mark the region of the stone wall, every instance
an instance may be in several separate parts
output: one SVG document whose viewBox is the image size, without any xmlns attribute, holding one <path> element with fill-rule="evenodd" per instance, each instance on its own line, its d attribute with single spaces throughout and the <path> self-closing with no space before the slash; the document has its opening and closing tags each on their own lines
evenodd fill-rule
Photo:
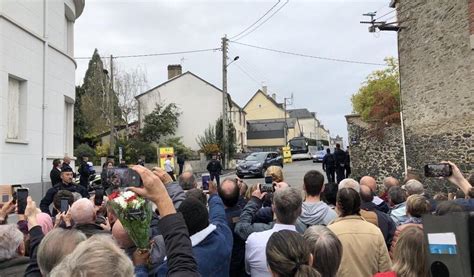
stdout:
<svg viewBox="0 0 474 277">
<path fill-rule="evenodd" d="M 469 12 L 469 0 L 441 0 L 437 1 L 415 0 L 399 0 L 397 7 L 398 18 L 403 28 L 399 33 L 399 50 L 402 102 L 406 139 L 408 167 L 409 166 L 422 172 L 423 166 L 428 163 L 444 160 L 450 160 L 458 164 L 463 172 L 471 174 L 474 170 L 474 50 L 470 47 Z M 424 181 L 430 190 L 436 191 L 448 187 L 453 187 L 444 181 L 429 178 Z"/>
<path fill-rule="evenodd" d="M 370 175 L 377 179 L 378 184 L 381 184 L 385 177 L 392 176 L 399 179 L 403 178 L 403 174 L 404 170 L 401 131 L 400 125 L 395 124 L 384 129 L 383 134 L 380 138 L 375 137 L 368 123 L 364 122 L 358 115 L 348 115 L 346 118 L 348 126 L 352 173 L 351 177 L 358 180 L 361 176 Z"/>
</svg>

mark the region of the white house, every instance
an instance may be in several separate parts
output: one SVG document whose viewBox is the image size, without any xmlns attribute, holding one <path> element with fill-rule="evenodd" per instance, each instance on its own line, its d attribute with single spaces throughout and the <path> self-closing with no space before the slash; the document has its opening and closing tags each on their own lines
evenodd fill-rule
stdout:
<svg viewBox="0 0 474 277">
<path fill-rule="evenodd" d="M 181 65 L 170 65 L 168 68 L 168 81 L 161 84 L 141 94 L 136 97 L 139 108 L 139 120 L 140 128 L 143 128 L 143 123 L 145 116 L 151 113 L 155 108 L 157 104 L 165 104 L 175 103 L 180 110 L 181 114 L 175 136 L 181 137 L 184 144 L 194 150 L 200 150 L 197 141 L 198 136 L 202 136 L 205 130 L 210 126 L 214 126 L 216 121 L 222 114 L 222 90 L 189 71 L 182 74 Z M 232 101 L 230 101 L 230 107 L 228 116 L 232 121 L 236 130 L 237 151 L 239 152 L 246 147 L 246 122 L 245 113 L 242 108 Z"/>
<path fill-rule="evenodd" d="M 76 64 L 74 60 L 74 22 L 82 14 L 86 0 L 38 1 L 0 1 L 0 8 L 0 184 L 21 184 L 30 187 L 30 194 L 37 197 L 50 186 L 49 174 L 53 159 L 73 155 L 73 115 L 75 96 L 75 74 Z"/>
<path fill-rule="evenodd" d="M 304 108 L 300 109 L 293 109 L 288 111 L 290 118 L 295 118 L 298 122 L 300 127 L 300 131 L 302 135 L 308 138 L 320 140 L 327 140 L 329 143 L 329 131 L 324 128 L 324 125 L 321 125 L 319 120 L 316 118 L 316 114 L 313 112 L 311 112 Z"/>
</svg>

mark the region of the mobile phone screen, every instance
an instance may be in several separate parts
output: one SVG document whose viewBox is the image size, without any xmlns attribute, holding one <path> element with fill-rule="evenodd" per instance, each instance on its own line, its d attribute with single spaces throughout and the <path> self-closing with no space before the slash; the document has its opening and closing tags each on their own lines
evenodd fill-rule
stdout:
<svg viewBox="0 0 474 277">
<path fill-rule="evenodd" d="M 273 182 L 273 178 L 270 176 L 266 176 L 265 179 L 265 184 L 272 184 Z"/>
<path fill-rule="evenodd" d="M 21 188 L 17 189 L 17 202 L 18 214 L 24 214 L 26 208 L 27 202 L 28 193 L 28 189 Z"/>
<path fill-rule="evenodd" d="M 104 190 L 102 189 L 96 189 L 94 199 L 94 204 L 97 206 L 101 206 L 103 202 Z"/>
<path fill-rule="evenodd" d="M 63 198 L 62 200 L 61 198 L 60 207 L 60 211 L 63 212 L 67 212 L 69 208 L 69 202 L 67 198 Z"/>
<path fill-rule="evenodd" d="M 142 186 L 142 181 L 139 174 L 137 172 L 132 169 L 128 168 L 112 168 L 114 169 L 109 169 L 107 174 L 108 178 L 108 181 L 115 186 L 120 187 L 138 187 Z"/>
</svg>

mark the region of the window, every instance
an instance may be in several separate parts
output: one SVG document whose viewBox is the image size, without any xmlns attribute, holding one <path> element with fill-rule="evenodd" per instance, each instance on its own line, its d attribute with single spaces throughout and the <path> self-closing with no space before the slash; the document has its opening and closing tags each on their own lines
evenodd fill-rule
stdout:
<svg viewBox="0 0 474 277">
<path fill-rule="evenodd" d="M 26 81 L 9 75 L 8 82 L 8 107 L 7 130 L 7 138 L 8 142 L 18 142 L 26 140 L 27 103 L 26 86 Z"/>
<path fill-rule="evenodd" d="M 64 154 L 67 156 L 71 156 L 73 153 L 73 118 L 74 100 L 71 99 L 67 97 L 65 98 L 64 109 L 64 132 L 63 136 L 64 140 Z"/>
</svg>

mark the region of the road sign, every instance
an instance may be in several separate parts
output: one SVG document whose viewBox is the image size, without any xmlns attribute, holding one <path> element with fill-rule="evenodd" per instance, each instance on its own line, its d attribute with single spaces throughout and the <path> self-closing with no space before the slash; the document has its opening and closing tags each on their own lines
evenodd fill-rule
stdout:
<svg viewBox="0 0 474 277">
<path fill-rule="evenodd" d="M 163 170 L 165 161 L 166 160 L 168 155 L 171 155 L 171 162 L 174 166 L 175 162 L 174 157 L 174 148 L 172 147 L 161 147 L 163 148 L 159 148 L 159 154 L 160 166 Z"/>
<path fill-rule="evenodd" d="M 288 147 L 284 147 L 282 148 L 283 156 L 283 162 L 286 163 L 291 163 L 292 161 L 292 159 L 290 147 L 286 146 Z"/>
</svg>

